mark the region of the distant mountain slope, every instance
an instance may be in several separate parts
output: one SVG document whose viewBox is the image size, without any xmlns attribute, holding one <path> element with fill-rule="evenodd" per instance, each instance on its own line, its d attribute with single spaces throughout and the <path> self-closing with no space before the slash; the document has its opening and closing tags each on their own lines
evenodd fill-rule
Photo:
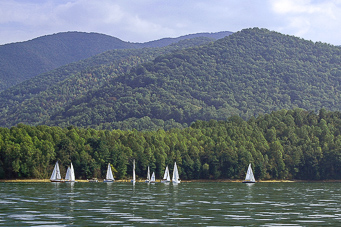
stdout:
<svg viewBox="0 0 341 227">
<path fill-rule="evenodd" d="M 201 37 L 211 38 L 214 40 L 220 39 L 230 35 L 234 33 L 227 31 L 222 31 L 224 32 L 208 33 L 199 33 L 182 36 L 181 36 L 177 38 L 165 38 L 158 40 L 142 43 L 142 46 L 151 47 L 159 47 L 166 46 L 184 39 L 189 39 Z"/>
<path fill-rule="evenodd" d="M 96 89 L 107 83 L 112 78 L 128 72 L 132 67 L 144 62 L 153 60 L 156 56 L 168 53 L 176 50 L 204 44 L 215 40 L 211 38 L 199 37 L 180 41 L 165 47 L 155 48 L 132 49 L 116 50 L 108 51 L 85 60 L 70 64 L 44 74 L 42 74 L 10 88 L 0 93 L 0 125 L 9 127 L 15 125 L 20 122 L 24 122 L 27 124 L 38 124 L 46 120 L 57 111 L 61 111 L 66 106 L 79 97 L 87 93 L 88 91 Z"/>
<path fill-rule="evenodd" d="M 7 88 L 39 74 L 49 71 L 60 66 L 75 62 L 112 49 L 119 49 L 134 48 L 133 44 L 125 42 L 116 38 L 101 34 L 93 33 L 71 32 L 66 32 L 40 37 L 29 41 L 3 45 L 0 46 L 0 90 L 3 90 Z"/>
<path fill-rule="evenodd" d="M 173 38 L 162 40 L 152 41 L 144 44 L 140 43 L 135 43 L 125 42 L 117 38 L 106 35 L 94 33 L 74 32 L 66 32 L 40 37 L 29 41 L 17 43 L 8 44 L 0 46 L 0 91 L 4 90 L 32 77 L 49 71 L 61 66 L 84 59 L 109 50 L 118 49 L 130 49 L 148 47 L 163 47 L 181 40 L 190 38 L 190 36 L 185 36 L 177 38 Z M 220 38 L 225 35 L 229 35 L 231 32 L 221 32 L 219 33 L 203 33 L 199 36 L 211 37 L 215 39 Z M 199 35 L 191 35 L 196 37 Z"/>
<path fill-rule="evenodd" d="M 85 96 L 76 100 L 59 113 L 53 115 L 47 124 L 65 126 L 69 124 L 86 127 L 119 128 L 126 129 L 131 127 L 133 121 L 139 120 L 140 129 L 155 124 L 162 128 L 163 122 L 172 120 L 177 123 L 188 124 L 196 120 L 225 119 L 232 115 L 237 114 L 245 118 L 281 109 L 302 108 L 309 110 L 318 110 L 324 107 L 329 110 L 340 110 L 341 96 L 341 48 L 321 43 L 315 43 L 298 38 L 262 29 L 255 28 L 243 30 L 213 43 L 200 47 L 186 49 L 167 55 L 158 57 L 152 62 L 143 64 L 136 67 L 128 74 L 113 79 L 110 84 L 105 85 L 101 88 L 90 92 Z"/>
</svg>

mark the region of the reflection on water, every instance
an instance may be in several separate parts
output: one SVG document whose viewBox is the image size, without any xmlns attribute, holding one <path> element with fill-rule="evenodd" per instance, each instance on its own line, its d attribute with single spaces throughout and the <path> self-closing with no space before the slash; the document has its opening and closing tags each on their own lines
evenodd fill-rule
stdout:
<svg viewBox="0 0 341 227">
<path fill-rule="evenodd" d="M 303 226 L 312 225 L 337 225 L 341 220 L 341 208 L 340 204 L 341 194 L 340 183 L 260 183 L 252 184 L 230 183 L 183 183 L 176 185 L 171 184 L 121 183 L 70 183 L 66 184 L 52 183 L 0 183 L 0 225 L 6 226 L 41 225 L 57 226 L 76 225 L 94 226 L 99 225 L 198 225 L 224 225 L 233 226 L 258 225 L 262 226 L 277 225 Z"/>
</svg>

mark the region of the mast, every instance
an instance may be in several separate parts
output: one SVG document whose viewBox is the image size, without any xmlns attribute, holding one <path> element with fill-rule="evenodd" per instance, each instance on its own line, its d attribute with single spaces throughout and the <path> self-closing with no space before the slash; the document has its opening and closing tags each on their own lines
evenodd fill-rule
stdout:
<svg viewBox="0 0 341 227">
<path fill-rule="evenodd" d="M 135 158 L 133 161 L 133 181 L 135 182 L 136 181 L 135 168 Z"/>
</svg>

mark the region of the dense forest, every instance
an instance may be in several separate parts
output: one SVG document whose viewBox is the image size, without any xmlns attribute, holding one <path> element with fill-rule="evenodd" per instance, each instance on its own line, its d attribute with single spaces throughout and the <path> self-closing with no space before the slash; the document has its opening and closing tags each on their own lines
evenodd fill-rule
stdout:
<svg viewBox="0 0 341 227">
<path fill-rule="evenodd" d="M 153 129 L 167 127 L 170 120 L 185 127 L 197 120 L 224 120 L 233 115 L 238 115 L 244 119 L 282 109 L 299 108 L 316 111 L 322 108 L 329 110 L 340 110 L 341 96 L 341 69 L 339 65 L 341 53 L 341 48 L 321 43 L 315 43 L 264 29 L 255 28 L 242 30 L 227 37 L 206 45 L 177 51 L 173 53 L 156 57 L 153 61 L 141 64 L 133 68 L 129 73 L 113 78 L 110 82 L 97 89 L 90 91 L 82 97 L 78 98 L 58 112 L 52 114 L 44 124 L 65 127 L 70 124 L 79 127 L 93 127 L 99 129 L 132 129 L 131 123 L 135 120 L 142 121 L 144 125 L 153 127 L 143 129 Z"/>
<path fill-rule="evenodd" d="M 203 33 L 194 34 L 173 38 L 168 38 L 142 43 L 134 43 L 123 41 L 115 37 L 96 33 L 74 32 L 64 32 L 40 37 L 28 41 L 1 45 L 0 46 L 0 91 L 4 90 L 8 88 L 40 74 L 45 73 L 58 67 L 91 57 L 98 54 L 111 50 L 118 49 L 132 49 L 150 47 L 163 47 L 182 40 L 200 37 L 206 37 L 215 40 L 231 34 L 231 32 Z"/>
<path fill-rule="evenodd" d="M 131 178 L 132 168 L 132 160 L 136 158 L 136 167 L 137 178 L 145 179 L 148 165 L 156 174 L 159 179 L 167 164 L 172 171 L 174 160 L 178 165 L 181 179 L 243 179 L 248 164 L 252 163 L 256 179 L 298 179 L 307 180 L 340 179 L 341 163 L 341 112 L 331 112 L 321 109 L 318 114 L 300 109 L 293 110 L 281 110 L 251 118 L 247 122 L 238 116 L 233 116 L 225 121 L 197 121 L 187 128 L 181 129 L 162 130 L 141 132 L 136 130 L 123 131 L 119 130 L 101 130 L 78 128 L 70 126 L 66 128 L 43 126 L 31 126 L 20 124 L 11 128 L 0 128 L 0 178 L 49 178 L 55 162 L 59 161 L 63 176 L 67 165 L 72 161 L 77 179 L 84 179 L 93 177 L 104 178 L 107 164 L 111 163 L 114 169 L 115 179 L 124 179 Z"/>
<path fill-rule="evenodd" d="M 125 42 L 117 38 L 101 34 L 94 33 L 72 32 L 67 32 L 44 36 L 31 40 L 25 42 L 13 43 L 0 46 L 0 91 L 8 88 L 30 78 L 64 65 L 90 57 L 112 49 L 120 49 L 135 48 L 132 43 Z"/>
<path fill-rule="evenodd" d="M 197 120 L 225 120 L 231 116 L 238 115 L 244 119 L 282 109 L 299 108 L 316 111 L 322 108 L 333 111 L 340 110 L 341 87 L 340 82 L 341 70 L 339 66 L 341 51 L 340 47 L 317 42 L 317 43 L 263 29 L 255 28 L 240 31 L 214 42 L 201 38 L 192 39 L 176 43 L 177 49 L 170 46 L 163 48 L 135 50 L 116 50 L 99 55 L 90 60 L 69 66 L 49 75 L 42 76 L 0 94 L 0 127 L 10 127 L 20 123 L 35 125 L 41 124 L 64 127 L 71 125 L 78 127 L 91 127 L 97 129 L 146 130 L 169 129 L 174 127 L 185 128 Z M 84 69 L 88 64 L 93 66 Z"/>
<path fill-rule="evenodd" d="M 73 101 L 85 94 L 91 90 L 95 90 L 108 83 L 113 78 L 126 73 L 133 67 L 141 63 L 152 60 L 157 56 L 175 51 L 176 50 L 205 44 L 214 40 L 204 37 L 199 37 L 179 41 L 166 47 L 154 48 L 115 50 L 109 51 L 95 56 L 91 58 L 64 66 L 45 74 L 40 75 L 0 93 L 0 126 L 7 127 L 15 126 L 19 122 L 32 125 L 39 124 L 57 112 L 63 110 L 64 106 L 68 106 Z"/>
</svg>

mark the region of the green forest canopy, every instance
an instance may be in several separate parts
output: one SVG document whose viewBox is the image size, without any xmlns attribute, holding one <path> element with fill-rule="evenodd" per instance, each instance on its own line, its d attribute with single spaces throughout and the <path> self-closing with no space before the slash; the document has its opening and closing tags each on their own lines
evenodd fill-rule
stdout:
<svg viewBox="0 0 341 227">
<path fill-rule="evenodd" d="M 59 127 L 19 125 L 11 128 L 0 128 L 0 178 L 49 178 L 56 160 L 61 164 L 61 173 L 65 175 L 65 168 L 72 160 L 77 178 L 84 179 L 93 177 L 104 178 L 107 163 L 111 163 L 114 168 L 115 179 L 125 179 L 131 177 L 132 169 L 132 160 L 136 159 L 136 168 L 137 178 L 145 179 L 148 165 L 155 172 L 158 180 L 162 174 L 167 164 L 172 171 L 174 160 L 178 165 L 181 179 L 243 179 L 248 164 L 252 163 L 256 179 L 298 179 L 307 180 L 340 179 L 341 163 L 341 112 L 328 112 L 322 108 L 318 114 L 300 109 L 277 111 L 257 117 L 253 117 L 246 121 L 236 115 L 225 121 L 197 121 L 189 128 L 140 132 L 136 130 L 129 131 L 84 129 L 71 126 L 63 129 Z"/>
<path fill-rule="evenodd" d="M 341 48 L 321 43 L 316 43 L 266 30 L 255 28 L 241 31 L 207 45 L 180 50 L 170 54 L 158 56 L 151 62 L 141 64 L 133 68 L 129 73 L 113 78 L 106 84 L 78 98 L 50 116 L 43 124 L 65 127 L 70 124 L 79 127 L 91 127 L 101 129 L 131 129 L 130 124 L 135 120 L 139 120 L 149 129 L 161 128 L 166 129 L 170 125 L 174 126 L 179 125 L 186 126 L 197 120 L 225 120 L 232 115 L 238 115 L 244 119 L 282 109 L 301 108 L 307 110 L 317 111 L 322 108 L 329 110 L 340 110 L 341 96 L 341 71 L 340 64 Z"/>
<path fill-rule="evenodd" d="M 44 125 L 65 127 L 72 125 L 79 127 L 91 127 L 96 129 L 147 130 L 178 128 L 185 128 L 197 120 L 207 121 L 211 119 L 224 120 L 234 115 L 238 115 L 244 119 L 282 109 L 300 108 L 317 112 L 321 108 L 331 111 L 340 111 L 341 91 L 340 47 L 313 42 L 263 29 L 254 28 L 242 30 L 227 37 L 205 45 L 169 52 L 169 49 L 148 49 L 138 50 L 139 54 L 133 50 L 122 50 L 97 56 L 98 63 L 103 61 L 107 64 L 88 68 L 65 79 L 47 88 L 41 85 L 37 79 L 32 86 L 22 86 L 0 94 L 0 126 L 9 127 L 22 123 L 32 125 Z M 191 39 L 184 46 L 191 41 L 196 45 L 198 40 Z M 122 55 L 131 57 L 119 59 Z M 112 58 L 112 64 L 107 62 Z"/>
<path fill-rule="evenodd" d="M 198 37 L 185 40 L 181 40 L 178 42 L 165 47 L 136 49 L 112 50 L 95 56 L 91 58 L 64 66 L 50 72 L 35 77 L 9 89 L 0 93 L 0 126 L 5 127 L 9 127 L 14 126 L 19 123 L 34 125 L 41 124 L 51 116 L 62 110 L 76 99 L 84 95 L 91 90 L 96 90 L 105 84 L 108 84 L 112 78 L 129 72 L 132 67 L 147 61 L 150 61 L 159 55 L 168 53 L 176 50 L 205 44 L 212 41 L 212 39 L 203 37 Z"/>
</svg>

